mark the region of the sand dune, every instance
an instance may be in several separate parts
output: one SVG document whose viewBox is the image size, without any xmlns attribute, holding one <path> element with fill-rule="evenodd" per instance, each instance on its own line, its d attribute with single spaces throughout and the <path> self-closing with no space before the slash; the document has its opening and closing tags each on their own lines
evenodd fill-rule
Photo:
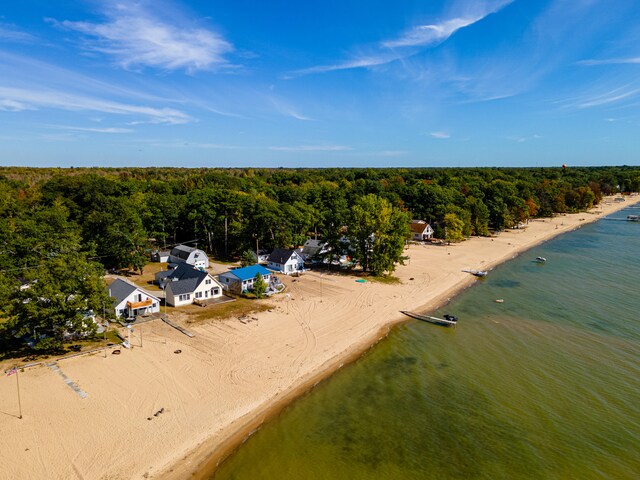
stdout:
<svg viewBox="0 0 640 480">
<path fill-rule="evenodd" d="M 475 238 L 453 247 L 413 245 L 408 248 L 409 262 L 396 271 L 400 284 L 357 283 L 352 276 L 311 272 L 298 279 L 285 279 L 288 294 L 269 300 L 274 308 L 242 323 L 237 318 L 204 322 L 188 328 L 196 335 L 191 339 L 158 320 L 136 327 L 132 341 L 134 348 L 117 355 L 99 353 L 61 361 L 57 364 L 63 373 L 89 396 L 83 399 L 56 372 L 45 366 L 26 369 L 20 376 L 23 419 L 18 419 L 15 377 L 0 377 L 0 479 L 72 479 L 185 478 L 208 461 L 213 462 L 244 438 L 245 434 L 300 393 L 358 355 L 383 336 L 394 322 L 404 320 L 398 311 L 434 308 L 477 280 L 461 270 L 466 268 L 486 270 L 541 242 L 629 205 L 629 201 L 622 203 L 607 202 L 594 211 L 532 222 L 524 229 L 504 232 L 494 238 Z M 143 346 L 139 346 L 141 329 Z"/>
</svg>

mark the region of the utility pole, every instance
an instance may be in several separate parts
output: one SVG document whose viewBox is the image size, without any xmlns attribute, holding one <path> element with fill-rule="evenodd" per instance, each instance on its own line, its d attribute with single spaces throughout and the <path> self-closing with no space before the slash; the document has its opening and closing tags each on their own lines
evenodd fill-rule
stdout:
<svg viewBox="0 0 640 480">
<path fill-rule="evenodd" d="M 227 210 L 225 210 L 225 253 L 225 257 L 226 257 L 228 253 L 227 249 L 228 233 L 228 221 Z"/>
</svg>

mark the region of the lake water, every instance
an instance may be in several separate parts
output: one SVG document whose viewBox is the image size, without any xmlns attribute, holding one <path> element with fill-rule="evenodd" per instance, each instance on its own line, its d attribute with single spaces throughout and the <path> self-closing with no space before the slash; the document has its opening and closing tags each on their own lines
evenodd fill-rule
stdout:
<svg viewBox="0 0 640 480">
<path fill-rule="evenodd" d="M 551 241 L 498 268 L 435 315 L 454 312 L 460 319 L 457 328 L 444 328 L 413 320 L 401 325 L 360 360 L 348 366 L 310 392 L 257 432 L 210 477 L 218 480 L 351 479 L 640 479 L 640 224 L 603 220 Z M 536 255 L 548 258 L 544 265 L 532 262 Z M 638 210 L 618 212 L 614 216 L 621 219 Z"/>
</svg>

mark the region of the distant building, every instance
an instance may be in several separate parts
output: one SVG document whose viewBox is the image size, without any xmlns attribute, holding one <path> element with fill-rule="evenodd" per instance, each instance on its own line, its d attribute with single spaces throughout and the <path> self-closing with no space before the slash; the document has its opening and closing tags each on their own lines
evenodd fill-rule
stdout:
<svg viewBox="0 0 640 480">
<path fill-rule="evenodd" d="M 287 275 L 293 273 L 301 271 L 304 269 L 304 260 L 300 254 L 294 250 L 280 249 L 276 249 L 270 254 L 267 268 L 274 270 L 279 271 Z"/>
<path fill-rule="evenodd" d="M 185 263 L 191 265 L 196 268 L 202 268 L 204 269 L 209 267 L 209 262 L 208 257 L 205 252 L 196 248 L 190 247 L 183 245 L 178 245 L 171 250 L 168 261 L 176 264 Z"/>
<path fill-rule="evenodd" d="M 169 259 L 171 251 L 156 251 L 151 253 L 151 261 L 153 262 L 166 263 L 170 260 Z"/>
<path fill-rule="evenodd" d="M 253 285 L 259 272 L 264 280 L 269 286 L 272 279 L 272 272 L 271 272 L 261 265 L 253 265 L 247 267 L 231 270 L 223 273 L 218 276 L 218 279 L 223 288 L 235 293 L 239 294 L 253 289 Z"/>
<path fill-rule="evenodd" d="M 134 318 L 139 315 L 155 313 L 160 311 L 160 299 L 133 284 L 121 279 L 117 279 L 108 286 L 109 296 L 114 299 L 115 317 Z"/>
<path fill-rule="evenodd" d="M 320 240 L 312 239 L 308 239 L 303 246 L 300 252 L 300 255 L 306 263 L 307 262 L 322 261 L 321 256 L 323 254 L 328 253 L 327 243 Z"/>
<path fill-rule="evenodd" d="M 423 220 L 412 220 L 411 224 L 411 228 L 412 240 L 417 241 L 422 241 L 433 238 L 434 229 L 428 223 Z"/>
</svg>

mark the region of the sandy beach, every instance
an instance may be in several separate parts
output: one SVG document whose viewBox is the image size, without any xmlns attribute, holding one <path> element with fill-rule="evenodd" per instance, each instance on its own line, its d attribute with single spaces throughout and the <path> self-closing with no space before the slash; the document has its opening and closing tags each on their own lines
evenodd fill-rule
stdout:
<svg viewBox="0 0 640 480">
<path fill-rule="evenodd" d="M 22 419 L 18 419 L 16 376 L 0 376 L 0 479 L 123 479 L 155 478 L 184 479 L 214 464 L 238 446 L 248 434 L 285 405 L 376 343 L 396 323 L 407 320 L 399 310 L 425 311 L 437 307 L 478 280 L 462 269 L 488 270 L 545 241 L 635 203 L 637 196 L 620 203 L 607 198 L 601 205 L 589 212 L 531 221 L 525 228 L 505 231 L 492 238 L 474 238 L 452 246 L 412 245 L 405 251 L 410 260 L 394 272 L 400 283 L 356 282 L 357 277 L 343 274 L 308 272 L 298 278 L 282 278 L 287 286 L 286 293 L 264 301 L 273 307 L 241 321 L 237 317 L 186 324 L 178 313 L 171 318 L 194 334 L 193 339 L 157 319 L 134 327 L 131 350 L 122 349 L 119 355 L 101 352 L 58 361 L 56 366 L 41 365 L 19 372 Z"/>
</svg>

